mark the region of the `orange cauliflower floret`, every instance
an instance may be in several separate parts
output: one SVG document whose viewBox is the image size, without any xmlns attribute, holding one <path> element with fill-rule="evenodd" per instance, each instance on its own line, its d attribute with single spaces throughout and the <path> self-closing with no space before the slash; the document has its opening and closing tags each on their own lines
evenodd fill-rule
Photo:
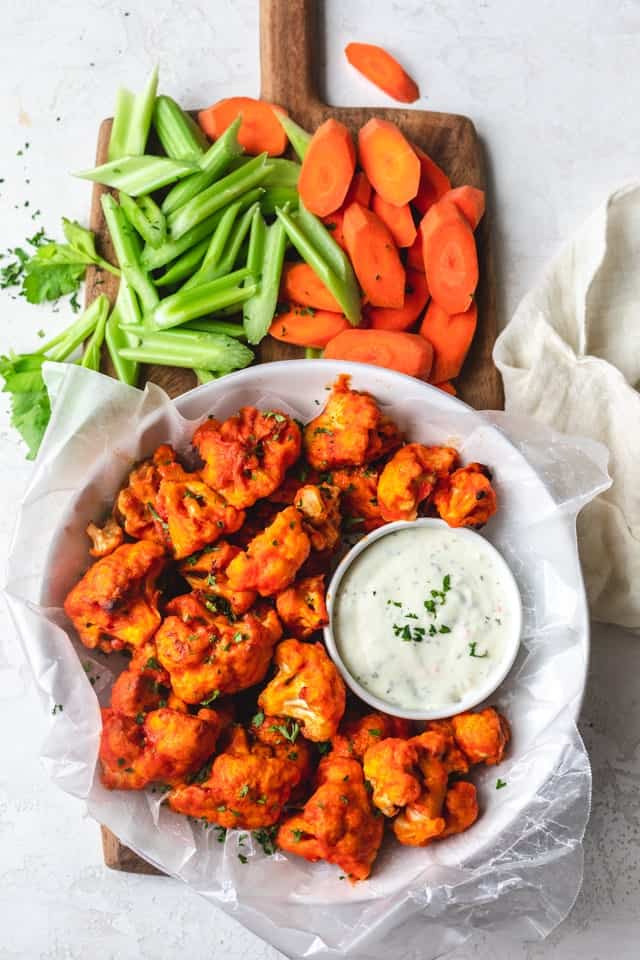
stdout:
<svg viewBox="0 0 640 960">
<path fill-rule="evenodd" d="M 257 703 L 266 714 L 293 718 L 299 722 L 304 736 L 309 740 L 319 742 L 330 740 L 335 734 L 345 709 L 346 692 L 344 683 L 321 643 L 311 644 L 288 638 L 277 646 L 274 662 L 279 671 L 262 692 Z"/>
<path fill-rule="evenodd" d="M 383 837 L 383 821 L 372 808 L 364 782 L 361 765 L 356 761 L 330 755 L 322 760 L 318 768 L 317 789 L 305 805 L 302 812 L 284 821 L 279 829 L 277 841 L 280 848 L 314 862 L 321 860 L 336 864 L 354 881 L 368 878 Z"/>
<path fill-rule="evenodd" d="M 301 431 L 295 421 L 280 411 L 262 412 L 252 407 L 242 407 L 238 414 L 221 423 L 213 418 L 206 421 L 194 433 L 193 443 L 205 463 L 202 473 L 204 480 L 237 509 L 249 507 L 259 499 L 270 495 L 281 485 L 286 470 L 299 458 L 301 447 Z"/>
<path fill-rule="evenodd" d="M 364 774 L 373 787 L 372 799 L 375 806 L 386 816 L 393 817 L 401 807 L 416 800 L 420 795 L 422 787 L 417 769 L 418 751 L 414 741 L 395 738 L 387 738 L 367 748 L 364 757 Z"/>
<path fill-rule="evenodd" d="M 434 495 L 434 503 L 439 515 L 449 526 L 481 528 L 497 510 L 497 501 L 496 494 L 491 484 L 491 474 L 487 467 L 476 462 L 455 471 L 438 485 Z"/>
<path fill-rule="evenodd" d="M 362 465 L 380 457 L 400 443 L 400 435 L 396 425 L 383 416 L 374 398 L 367 393 L 351 390 L 349 386 L 350 377 L 342 375 L 337 378 L 324 410 L 306 426 L 304 432 L 304 443 L 307 458 L 311 466 L 319 470 L 325 470 L 337 467 Z"/>
<path fill-rule="evenodd" d="M 167 615 L 156 635 L 157 655 L 160 662 L 170 675 L 172 687 L 177 696 L 188 703 L 211 701 L 220 695 L 234 693 L 247 688 L 263 679 L 270 661 L 274 645 L 281 634 L 279 623 L 271 610 L 262 620 L 254 611 L 239 619 L 231 619 L 218 613 L 212 600 L 194 593 L 174 598 L 167 606 Z"/>
<path fill-rule="evenodd" d="M 273 825 L 280 817 L 284 806 L 308 765 L 308 747 L 303 742 L 276 748 L 258 741 L 250 745 L 245 730 L 241 727 L 234 727 L 229 746 L 215 758 L 209 776 L 202 783 L 179 786 L 169 794 L 168 803 L 174 811 L 219 824 L 227 828 L 256 829 Z"/>
<path fill-rule="evenodd" d="M 381 526 L 384 522 L 379 506 L 377 488 L 381 468 L 376 464 L 366 466 L 336 469 L 328 474 L 327 481 L 341 491 L 341 511 L 344 517 L 345 528 L 350 531 L 361 532 L 369 532 Z"/>
<path fill-rule="evenodd" d="M 343 718 L 337 734 L 332 739 L 333 754 L 337 755 L 356 758 L 362 760 L 368 748 L 373 746 L 388 738 L 406 739 L 411 735 L 413 726 L 412 721 L 394 717 L 380 712 L 372 712 L 362 716 L 348 715 Z"/>
<path fill-rule="evenodd" d="M 155 645 L 149 642 L 138 649 L 128 668 L 117 677 L 111 690 L 111 706 L 118 713 L 134 717 L 140 714 L 167 705 L 171 691 L 169 676 L 157 659 Z"/>
<path fill-rule="evenodd" d="M 319 575 L 298 580 L 294 584 L 278 594 L 276 598 L 276 608 L 285 630 L 289 634 L 300 639 L 305 639 L 326 625 L 329 621 L 325 600 L 324 575 Z"/>
<path fill-rule="evenodd" d="M 164 565 L 164 548 L 148 540 L 133 544 L 124 544 L 107 556 L 95 562 L 68 594 L 64 603 L 65 612 L 73 623 L 83 644 L 90 648 L 100 647 L 104 652 L 142 645 L 152 637 L 160 622 L 157 604 L 159 593 L 156 588 L 156 580 Z"/>
<path fill-rule="evenodd" d="M 276 515 L 273 521 L 266 529 L 251 540 L 246 551 L 239 554 L 231 561 L 226 571 L 230 587 L 234 590 L 255 590 L 263 596 L 270 596 L 284 589 L 292 583 L 299 569 L 307 558 L 310 551 L 310 540 L 303 528 L 301 513 L 294 507 L 288 507 Z"/>
<path fill-rule="evenodd" d="M 458 452 L 450 447 L 430 447 L 417 443 L 410 443 L 398 450 L 386 464 L 380 476 L 377 489 L 377 495 L 382 517 L 386 521 L 408 520 L 416 520 L 419 505 L 433 493 L 438 480 L 445 478 L 456 466 L 458 459 Z"/>
<path fill-rule="evenodd" d="M 169 539 L 167 526 L 157 511 L 157 496 L 160 484 L 164 478 L 180 479 L 188 476 L 176 459 L 176 454 L 169 445 L 160 445 L 151 458 L 141 462 L 130 472 L 127 485 L 120 491 L 116 503 L 116 511 L 122 519 L 125 531 L 129 536 L 139 539 L 151 540 L 169 546 Z"/>
<path fill-rule="evenodd" d="M 463 832 L 471 826 L 477 819 L 479 813 L 477 799 L 476 787 L 468 781 L 461 781 L 454 782 L 448 790 L 445 798 L 443 815 L 445 820 L 445 828 L 438 839 L 443 839 L 448 836 Z"/>
<path fill-rule="evenodd" d="M 88 524 L 86 531 L 87 535 L 93 543 L 89 551 L 90 555 L 97 558 L 106 556 L 113 552 L 123 543 L 124 535 L 123 530 L 112 514 L 101 527 L 93 523 Z"/>
<path fill-rule="evenodd" d="M 471 764 L 485 763 L 491 766 L 502 761 L 510 736 L 509 722 L 494 708 L 490 707 L 478 712 L 464 712 L 453 717 L 451 721 L 456 742 Z"/>
<path fill-rule="evenodd" d="M 224 541 L 219 542 L 183 560 L 178 569 L 181 574 L 193 589 L 220 597 L 228 602 L 231 610 L 236 616 L 245 613 L 255 602 L 257 595 L 253 590 L 239 591 L 233 590 L 229 585 L 226 569 L 232 560 L 241 552 L 241 548 Z"/>
<path fill-rule="evenodd" d="M 324 484 L 320 486 L 309 484 L 299 488 L 294 500 L 294 506 L 299 510 L 303 517 L 303 526 L 310 539 L 312 548 L 316 551 L 334 550 L 340 539 L 340 526 L 341 522 L 340 505 L 340 492 L 337 487 Z"/>
<path fill-rule="evenodd" d="M 224 534 L 236 532 L 242 525 L 245 518 L 244 512 L 232 506 L 218 493 L 202 482 L 198 474 L 186 474 L 184 479 L 176 480 L 169 479 L 161 481 L 156 499 L 157 512 L 165 524 L 175 559 L 181 559 L 220 539 Z"/>
</svg>

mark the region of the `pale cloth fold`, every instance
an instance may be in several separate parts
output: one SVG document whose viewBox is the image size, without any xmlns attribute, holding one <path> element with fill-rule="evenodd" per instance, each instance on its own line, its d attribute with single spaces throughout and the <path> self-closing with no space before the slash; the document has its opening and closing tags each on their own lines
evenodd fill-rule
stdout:
<svg viewBox="0 0 640 960">
<path fill-rule="evenodd" d="M 608 446 L 613 485 L 585 508 L 578 519 L 579 546 L 593 618 L 640 630 L 640 396 L 637 390 L 640 383 L 640 184 L 616 191 L 586 222 L 553 263 L 540 284 L 524 298 L 494 347 L 494 359 L 504 379 L 506 411 L 527 414 L 563 433 L 592 437 Z"/>
</svg>

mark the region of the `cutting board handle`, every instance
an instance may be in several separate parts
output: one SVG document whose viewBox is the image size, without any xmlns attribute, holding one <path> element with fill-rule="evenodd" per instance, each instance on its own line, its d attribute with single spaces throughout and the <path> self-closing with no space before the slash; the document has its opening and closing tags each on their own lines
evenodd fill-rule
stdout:
<svg viewBox="0 0 640 960">
<path fill-rule="evenodd" d="M 313 62 L 317 57 L 318 39 L 318 12 L 319 0 L 260 0 L 261 98 L 276 103 L 285 104 L 295 118 L 298 108 L 317 101 L 317 97 L 314 79 Z"/>
</svg>

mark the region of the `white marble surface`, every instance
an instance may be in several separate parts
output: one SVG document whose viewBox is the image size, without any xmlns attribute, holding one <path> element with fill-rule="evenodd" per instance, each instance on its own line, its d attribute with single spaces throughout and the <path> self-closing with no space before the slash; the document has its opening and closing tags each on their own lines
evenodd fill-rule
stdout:
<svg viewBox="0 0 640 960">
<path fill-rule="evenodd" d="M 470 114 L 487 146 L 491 162 L 503 322 L 562 240 L 610 190 L 638 176 L 640 153 L 640 75 L 637 54 L 640 37 L 639 0 L 540 0 L 535 4 L 521 0 L 394 0 L 328 0 L 326 14 L 327 96 L 335 102 L 376 104 L 380 98 L 345 63 L 341 49 L 349 39 L 378 41 L 399 53 L 422 87 L 421 107 Z M 133 0 L 3 0 L 0 66 L 1 166 L 0 181 L 0 250 L 19 243 L 41 226 L 54 233 L 61 215 L 87 220 L 89 186 L 68 176 L 69 171 L 92 165 L 97 120 L 110 112 L 117 83 L 139 86 L 153 62 L 161 64 L 162 88 L 192 107 L 234 93 L 258 90 L 257 3 L 253 0 L 219 0 L 207 4 Z M 44 960 L 193 958 L 277 958 L 275 951 L 172 881 L 106 872 L 102 864 L 97 826 L 83 817 L 80 804 L 50 786 L 36 755 L 49 719 L 15 668 L 0 668 L 0 723 L 3 761 L 0 768 L 0 960 Z M 594 809 L 585 846 L 585 884 L 571 915 L 544 944 L 516 944 L 484 936 L 471 940 L 455 957 L 503 960 L 600 960 L 615 951 L 617 960 L 637 958 L 640 939 L 640 694 L 640 641 L 613 629 L 597 628 L 582 727 L 594 766 Z M 30 470 L 8 426 L 4 401 L 0 413 L 0 553 L 6 552 L 18 500 Z M 53 334 L 65 317 L 46 308 L 34 308 L 1 292 L 0 351 L 30 348 L 39 327 Z M 0 608 L 0 641 L 12 659 L 13 628 Z"/>
</svg>

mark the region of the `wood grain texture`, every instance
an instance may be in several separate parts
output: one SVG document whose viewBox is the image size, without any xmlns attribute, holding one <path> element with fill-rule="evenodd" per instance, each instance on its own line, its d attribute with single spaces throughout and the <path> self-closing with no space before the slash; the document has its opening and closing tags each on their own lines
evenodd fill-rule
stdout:
<svg viewBox="0 0 640 960">
<path fill-rule="evenodd" d="M 260 0 L 261 97 L 286 108 L 305 129 L 313 130 L 330 116 L 340 119 L 355 134 L 374 115 L 397 124 L 409 138 L 426 151 L 448 173 L 453 186 L 470 184 L 486 191 L 487 187 L 483 149 L 472 121 L 464 116 L 407 109 L 342 107 L 332 107 L 320 100 L 314 68 L 319 43 L 323 42 L 320 27 L 321 4 L 315 0 Z M 491 197 L 487 197 L 487 211 L 477 232 L 480 273 L 480 282 L 477 293 L 478 326 L 475 338 L 461 375 L 456 381 L 459 398 L 477 409 L 499 409 L 504 405 L 501 379 L 492 361 L 492 349 L 497 333 L 496 297 L 491 225 Z M 119 842 L 109 830 L 102 827 L 105 864 L 113 869 L 143 873 L 159 873 L 156 869 Z M 152 365 L 143 371 L 144 379 L 161 385 L 172 398 L 196 385 L 193 372 Z M 113 253 L 99 200 L 106 188 L 96 185 L 93 191 L 90 226 L 95 231 L 100 251 L 112 261 Z M 114 301 L 119 281 L 110 274 L 92 268 L 88 274 L 86 302 L 90 303 L 99 293 L 105 293 Z M 259 362 L 301 357 L 305 352 L 267 337 L 257 350 Z M 112 120 L 105 120 L 100 127 L 96 163 L 105 162 Z M 102 367 L 104 372 L 114 374 L 107 356 Z"/>
</svg>

